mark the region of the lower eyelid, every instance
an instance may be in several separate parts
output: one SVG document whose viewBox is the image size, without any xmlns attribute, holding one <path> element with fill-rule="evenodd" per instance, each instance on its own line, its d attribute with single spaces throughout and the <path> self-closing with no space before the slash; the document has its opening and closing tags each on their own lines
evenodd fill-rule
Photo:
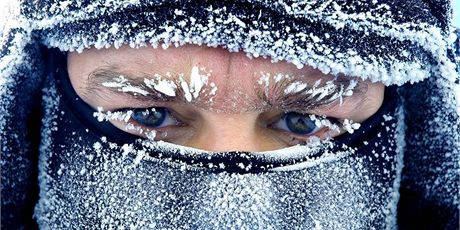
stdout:
<svg viewBox="0 0 460 230">
<path fill-rule="evenodd" d="M 282 132 L 286 134 L 287 135 L 293 136 L 294 137 L 298 139 L 304 139 L 306 140 L 314 136 L 316 136 L 325 129 L 329 129 L 325 127 L 322 127 L 320 128 L 314 132 L 310 134 L 302 135 L 297 134 L 289 132 L 284 130 L 279 130 Z"/>
<path fill-rule="evenodd" d="M 290 145 L 302 144 L 304 143 L 313 137 L 317 137 L 321 139 L 332 138 L 333 138 L 343 133 L 341 132 L 336 132 L 333 130 L 326 127 L 323 127 L 319 129 L 319 130 L 312 134 L 303 136 L 294 134 L 287 131 L 273 129 L 277 132 L 281 132 L 282 133 L 277 135 L 285 136 L 280 138 L 283 140 L 289 144 Z"/>
<path fill-rule="evenodd" d="M 167 126 L 159 128 L 148 128 L 139 124 L 136 121 L 130 120 L 127 122 L 118 122 L 114 123 L 115 126 L 124 131 L 131 134 L 136 135 L 142 138 L 149 138 L 147 134 L 148 133 L 152 131 L 155 132 L 155 139 L 153 140 L 158 140 L 167 141 L 169 142 L 179 137 L 184 133 L 181 127 L 169 126 Z M 130 130 L 126 128 L 130 124 L 141 129 L 142 129 L 142 133 L 134 129 Z M 177 128 L 181 128 L 181 130 L 176 130 Z"/>
</svg>

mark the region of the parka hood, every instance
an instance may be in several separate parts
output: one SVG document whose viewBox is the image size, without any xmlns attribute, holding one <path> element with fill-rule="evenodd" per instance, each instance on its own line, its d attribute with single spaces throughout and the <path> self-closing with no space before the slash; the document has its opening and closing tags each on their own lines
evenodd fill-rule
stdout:
<svg viewBox="0 0 460 230">
<path fill-rule="evenodd" d="M 459 40 L 451 24 L 451 8 L 449 0 L 329 1 L 273 1 L 263 0 L 205 1 L 143 1 L 139 0 L 121 1 L 106 0 L 90 1 L 83 0 L 45 1 L 26 0 L 11 4 L 13 10 L 10 20 L 5 24 L 1 42 L 0 71 L 0 136 L 2 161 L 2 224 L 13 227 L 27 226 L 37 199 L 37 159 L 49 145 L 46 138 L 59 129 L 52 117 L 57 115 L 48 111 L 57 97 L 48 86 L 48 68 L 49 49 L 56 48 L 63 52 L 82 52 L 93 47 L 100 49 L 128 45 L 132 47 L 152 46 L 156 48 L 192 44 L 224 48 L 231 52 L 241 51 L 252 57 L 262 56 L 277 61 L 287 61 L 299 67 L 311 66 L 327 74 L 351 76 L 383 83 L 388 86 L 398 86 L 404 134 L 398 137 L 398 151 L 404 158 L 404 168 L 394 182 L 400 193 L 392 193 L 395 197 L 401 196 L 397 212 L 400 228 L 419 226 L 431 222 L 434 228 L 451 228 L 458 223 L 459 185 L 460 122 L 454 91 L 459 82 Z M 418 224 L 412 221 L 425 219 Z"/>
<path fill-rule="evenodd" d="M 455 66 L 449 54 L 453 40 L 450 24 L 451 9 L 448 1 L 314 1 L 310 2 L 270 1 L 227 1 L 223 2 L 205 1 L 197 3 L 193 1 L 78 1 L 25 1 L 20 8 L 20 13 L 13 28 L 20 30 L 22 45 L 31 39 L 51 47 L 56 47 L 64 51 L 76 51 L 81 52 L 86 48 L 119 47 L 124 44 L 136 47 L 149 45 L 167 47 L 173 45 L 193 44 L 224 47 L 231 51 L 243 51 L 250 56 L 264 56 L 276 61 L 285 60 L 300 67 L 307 65 L 317 68 L 326 73 L 356 76 L 374 81 L 380 81 L 388 85 L 393 84 L 401 85 L 407 82 L 416 82 L 435 74 L 453 81 L 456 76 L 453 70 Z"/>
</svg>

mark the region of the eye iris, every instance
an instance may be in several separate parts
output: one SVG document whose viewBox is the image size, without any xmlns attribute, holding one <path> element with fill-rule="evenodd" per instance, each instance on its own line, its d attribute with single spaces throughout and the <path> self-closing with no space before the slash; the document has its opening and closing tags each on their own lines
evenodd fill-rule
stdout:
<svg viewBox="0 0 460 230">
<path fill-rule="evenodd" d="M 142 109 L 137 109 L 133 110 L 132 116 L 131 116 L 135 121 L 140 123 L 140 124 L 152 127 L 156 127 L 161 125 L 164 121 L 166 117 L 167 113 L 166 109 L 164 108 L 156 108 L 148 110 Z"/>
<path fill-rule="evenodd" d="M 316 126 L 314 122 L 307 116 L 301 114 L 295 113 L 288 113 L 285 118 L 288 129 L 289 128 L 291 132 L 302 135 L 309 134 L 315 130 Z"/>
</svg>

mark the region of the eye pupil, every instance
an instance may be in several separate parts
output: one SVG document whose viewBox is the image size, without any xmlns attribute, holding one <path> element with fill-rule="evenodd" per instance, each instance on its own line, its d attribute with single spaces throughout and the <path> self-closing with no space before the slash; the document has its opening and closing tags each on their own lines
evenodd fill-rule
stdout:
<svg viewBox="0 0 460 230">
<path fill-rule="evenodd" d="M 134 109 L 132 114 L 131 117 L 137 122 L 143 125 L 151 127 L 156 127 L 161 125 L 164 121 L 166 117 L 167 113 L 166 109 L 164 108 L 153 108 L 149 110 L 143 109 Z"/>
<path fill-rule="evenodd" d="M 290 130 L 291 132 L 302 135 L 309 134 L 315 130 L 317 128 L 315 124 L 308 116 L 297 113 L 288 113 L 285 118 L 287 126 Z"/>
</svg>

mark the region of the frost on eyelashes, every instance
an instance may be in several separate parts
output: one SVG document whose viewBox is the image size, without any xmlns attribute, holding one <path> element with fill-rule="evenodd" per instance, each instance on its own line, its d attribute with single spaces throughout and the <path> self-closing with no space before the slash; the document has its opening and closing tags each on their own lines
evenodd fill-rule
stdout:
<svg viewBox="0 0 460 230">
<path fill-rule="evenodd" d="M 104 112 L 102 107 L 98 107 L 98 111 L 93 113 L 93 115 L 99 122 L 110 121 L 120 121 L 125 123 L 124 129 L 127 131 L 133 131 L 141 135 L 145 135 L 146 138 L 153 141 L 156 137 L 157 133 L 155 130 L 149 130 L 142 127 L 129 122 L 133 113 L 133 110 L 117 111 L 114 112 L 110 111 L 106 111 Z M 143 113 L 149 113 L 149 110 L 147 110 Z M 149 109 L 154 111 L 154 108 Z"/>
<path fill-rule="evenodd" d="M 341 131 L 345 131 L 351 134 L 353 134 L 355 130 L 358 130 L 361 126 L 361 124 L 348 119 L 344 119 L 340 124 L 337 124 L 326 118 L 328 117 L 324 116 L 320 116 L 311 114 L 309 117 L 315 124 L 316 127 L 326 127 L 332 131 L 333 132 L 340 133 Z"/>
</svg>

